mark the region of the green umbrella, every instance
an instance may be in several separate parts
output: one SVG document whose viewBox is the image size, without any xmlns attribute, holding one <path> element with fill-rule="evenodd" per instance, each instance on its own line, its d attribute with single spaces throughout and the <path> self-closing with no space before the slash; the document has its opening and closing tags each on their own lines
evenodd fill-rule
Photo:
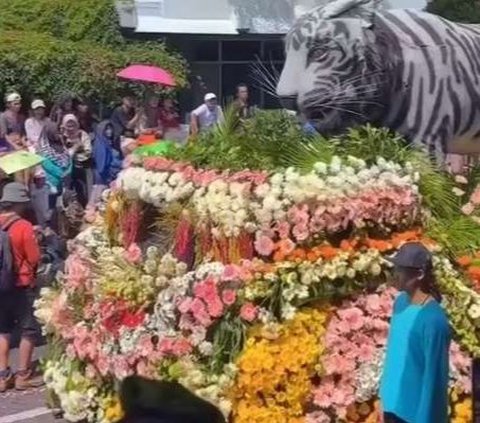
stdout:
<svg viewBox="0 0 480 423">
<path fill-rule="evenodd" d="M 175 143 L 171 141 L 163 141 L 139 147 L 132 152 L 136 155 L 144 157 L 148 157 L 163 156 L 173 151 L 175 147 Z"/>
<path fill-rule="evenodd" d="M 10 153 L 4 156 L 0 157 L 0 169 L 4 171 L 8 175 L 27 169 L 31 168 L 41 163 L 44 159 L 37 155 L 24 150 Z"/>
</svg>

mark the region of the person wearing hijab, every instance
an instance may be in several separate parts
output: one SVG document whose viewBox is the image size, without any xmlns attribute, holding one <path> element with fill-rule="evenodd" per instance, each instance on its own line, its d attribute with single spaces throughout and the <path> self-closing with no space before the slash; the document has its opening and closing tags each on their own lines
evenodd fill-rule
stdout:
<svg viewBox="0 0 480 423">
<path fill-rule="evenodd" d="M 65 184 L 67 183 L 72 171 L 72 159 L 68 151 L 63 142 L 62 137 L 55 123 L 50 121 L 45 124 L 39 140 L 37 154 L 43 157 L 42 167 L 45 173 L 46 180 L 49 190 L 49 200 L 50 220 L 57 209 L 57 201 L 63 191 Z"/>
<path fill-rule="evenodd" d="M 93 151 L 94 165 L 94 185 L 89 203 L 89 207 L 94 207 L 99 200 L 102 193 L 110 184 L 116 178 L 122 167 L 122 159 L 119 151 L 114 148 L 115 142 L 115 134 L 114 127 L 111 121 L 107 120 L 100 123 L 97 128 Z"/>
<path fill-rule="evenodd" d="M 92 144 L 90 136 L 80 128 L 79 120 L 72 114 L 68 114 L 63 117 L 61 129 L 64 137 L 64 142 L 73 160 L 72 177 L 72 187 L 78 195 L 78 199 L 84 208 L 86 206 L 90 195 L 93 183 L 92 162 Z"/>
</svg>

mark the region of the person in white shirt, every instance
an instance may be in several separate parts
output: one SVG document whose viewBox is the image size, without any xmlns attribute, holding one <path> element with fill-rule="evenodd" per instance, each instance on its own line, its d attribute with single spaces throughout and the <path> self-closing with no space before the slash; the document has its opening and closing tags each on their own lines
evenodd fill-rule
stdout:
<svg viewBox="0 0 480 423">
<path fill-rule="evenodd" d="M 43 100 L 37 99 L 32 102 L 31 107 L 32 113 L 31 117 L 26 120 L 25 125 L 25 130 L 27 141 L 28 146 L 36 147 L 38 143 L 41 134 L 46 122 L 50 120 L 46 115 L 46 106 Z"/>
<path fill-rule="evenodd" d="M 218 105 L 217 96 L 213 93 L 205 94 L 204 103 L 191 113 L 191 132 L 194 137 L 200 132 L 207 130 L 220 123 L 223 122 L 224 118 L 222 108 Z"/>
</svg>

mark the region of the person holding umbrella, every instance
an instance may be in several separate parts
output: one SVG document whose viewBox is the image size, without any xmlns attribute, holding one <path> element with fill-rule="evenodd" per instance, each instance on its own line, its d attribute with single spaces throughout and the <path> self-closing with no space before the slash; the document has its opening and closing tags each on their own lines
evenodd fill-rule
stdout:
<svg viewBox="0 0 480 423">
<path fill-rule="evenodd" d="M 130 130 L 135 130 L 136 126 L 137 126 L 142 115 L 141 110 L 137 109 L 134 98 L 129 95 L 127 95 L 122 98 L 122 104 L 116 108 L 113 112 L 110 119 L 114 127 L 115 134 L 115 138 L 118 139 L 125 134 L 126 131 Z"/>
</svg>

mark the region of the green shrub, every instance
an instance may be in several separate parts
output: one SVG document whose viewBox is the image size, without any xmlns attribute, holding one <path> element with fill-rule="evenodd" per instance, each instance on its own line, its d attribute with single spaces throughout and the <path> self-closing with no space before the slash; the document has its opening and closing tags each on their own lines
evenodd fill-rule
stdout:
<svg viewBox="0 0 480 423">
<path fill-rule="evenodd" d="M 0 0 L 0 30 L 23 31 L 44 32 L 65 40 L 76 41 L 87 40 L 110 45 L 120 44 L 124 41 L 120 32 L 118 17 L 115 7 L 114 0 Z"/>
<path fill-rule="evenodd" d="M 87 41 L 76 42 L 70 41 L 62 41 L 46 33 L 3 31 L 0 35 L 0 96 L 13 89 L 18 90 L 27 99 L 40 95 L 46 99 L 53 100 L 63 93 L 68 92 L 87 98 L 94 99 L 107 104 L 117 101 L 125 85 L 115 76 L 118 71 L 131 63 L 143 63 L 161 66 L 173 73 L 179 86 L 185 85 L 186 78 L 184 61 L 180 57 L 167 52 L 165 45 L 161 43 L 127 43 L 120 48 L 114 49 Z"/>
</svg>

